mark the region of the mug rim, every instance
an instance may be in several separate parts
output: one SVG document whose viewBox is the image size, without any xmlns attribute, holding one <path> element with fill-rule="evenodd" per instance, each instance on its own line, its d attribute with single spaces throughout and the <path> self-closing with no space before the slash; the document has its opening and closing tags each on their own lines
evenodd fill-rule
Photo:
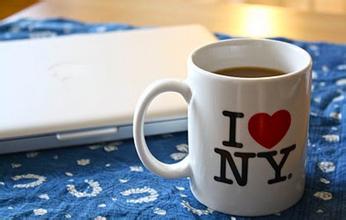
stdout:
<svg viewBox="0 0 346 220">
<path fill-rule="evenodd" d="M 229 80 L 254 81 L 259 81 L 280 80 L 284 79 L 306 72 L 312 65 L 312 58 L 310 54 L 304 49 L 293 44 L 277 40 L 268 39 L 254 38 L 235 38 L 231 39 L 222 40 L 204 45 L 195 49 L 190 55 L 189 58 L 188 63 L 192 64 L 193 68 L 197 69 L 201 73 L 208 76 L 218 78 L 216 79 Z M 194 62 L 193 57 L 202 50 L 212 47 L 218 46 L 222 46 L 235 43 L 236 42 L 254 42 L 252 41 L 267 42 L 273 44 L 277 44 L 281 46 L 289 47 L 300 52 L 308 58 L 307 63 L 303 67 L 293 71 L 280 75 L 275 76 L 257 77 L 243 77 L 227 76 L 219 74 L 212 72 L 200 67 Z"/>
</svg>

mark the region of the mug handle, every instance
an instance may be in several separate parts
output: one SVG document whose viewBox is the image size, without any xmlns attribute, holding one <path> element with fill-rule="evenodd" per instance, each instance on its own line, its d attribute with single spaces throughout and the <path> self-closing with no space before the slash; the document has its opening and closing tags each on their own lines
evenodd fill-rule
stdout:
<svg viewBox="0 0 346 220">
<path fill-rule="evenodd" d="M 166 92 L 177 92 L 183 96 L 187 103 L 189 103 L 191 98 L 191 90 L 189 85 L 185 82 L 174 80 L 160 80 L 147 87 L 143 94 L 140 98 L 135 109 L 134 115 L 133 126 L 133 135 L 136 148 L 138 154 L 145 167 L 160 176 L 168 178 L 173 178 L 186 177 L 190 176 L 190 169 L 189 154 L 181 161 L 174 164 L 167 164 L 160 161 L 155 158 L 149 150 L 145 140 L 144 133 L 144 117 L 148 107 L 154 98 L 160 94 Z"/>
</svg>

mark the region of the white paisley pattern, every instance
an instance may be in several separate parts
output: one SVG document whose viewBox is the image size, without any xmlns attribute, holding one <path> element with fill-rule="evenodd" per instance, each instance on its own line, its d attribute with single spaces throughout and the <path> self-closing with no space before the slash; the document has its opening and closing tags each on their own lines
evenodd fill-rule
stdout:
<svg viewBox="0 0 346 220">
<path fill-rule="evenodd" d="M 11 163 L 11 167 L 15 169 L 16 168 L 18 168 L 22 166 L 22 164 L 18 163 Z"/>
<path fill-rule="evenodd" d="M 331 142 L 339 142 L 340 138 L 339 135 L 331 134 L 327 134 L 329 135 L 324 135 L 322 136 L 326 141 Z"/>
<path fill-rule="evenodd" d="M 117 151 L 118 150 L 118 146 L 123 142 L 117 141 L 119 142 L 113 142 L 109 143 L 104 146 L 104 151 L 107 152 Z"/>
<path fill-rule="evenodd" d="M 186 144 L 178 144 L 180 145 L 176 145 L 176 150 L 177 148 L 178 152 L 172 153 L 170 156 L 173 160 L 178 161 L 183 159 L 187 156 L 188 152 L 188 145 Z"/>
<path fill-rule="evenodd" d="M 323 200 L 331 200 L 333 197 L 332 193 L 328 192 L 320 191 L 318 193 L 317 191 L 314 195 L 315 197 Z"/>
<path fill-rule="evenodd" d="M 50 198 L 48 194 L 41 194 L 38 196 L 40 199 L 49 200 Z"/>
<path fill-rule="evenodd" d="M 321 161 L 323 162 L 319 162 L 318 166 L 322 172 L 328 173 L 336 171 L 335 170 L 335 164 L 333 162 L 327 161 Z"/>
<path fill-rule="evenodd" d="M 38 152 L 28 152 L 27 154 L 26 152 L 26 157 L 29 158 L 33 158 L 37 156 L 38 154 Z"/>
<path fill-rule="evenodd" d="M 47 214 L 47 210 L 46 209 L 38 208 L 40 209 L 34 209 L 34 211 L 33 209 L 34 215 L 39 216 L 41 216 Z"/>
<path fill-rule="evenodd" d="M 167 211 L 160 208 L 156 208 L 153 210 L 153 214 L 154 213 L 158 215 L 162 216 L 166 215 L 167 212 L 165 212 Z"/>
<path fill-rule="evenodd" d="M 133 172 L 143 172 L 143 167 L 141 166 L 130 166 L 130 171 Z"/>
<path fill-rule="evenodd" d="M 44 182 L 46 181 L 46 177 L 34 174 L 32 174 L 28 173 L 30 174 L 18 175 L 11 178 L 15 181 L 17 181 L 23 179 L 35 179 L 35 181 L 29 183 L 23 184 L 16 184 L 12 187 L 15 188 L 32 188 L 40 185 Z"/>
<path fill-rule="evenodd" d="M 82 166 L 86 166 L 90 164 L 90 159 L 80 159 L 76 161 L 78 165 Z"/>
<path fill-rule="evenodd" d="M 92 180 L 85 180 L 84 182 L 89 185 L 92 189 L 92 191 L 88 193 L 89 192 L 82 191 L 84 192 L 77 191 L 75 185 L 71 184 L 69 184 L 66 186 L 69 193 L 74 196 L 78 198 L 87 197 L 94 197 L 98 195 L 102 190 L 102 189 L 100 186 L 99 182 Z M 88 186 L 87 190 L 89 188 Z"/>
<path fill-rule="evenodd" d="M 149 187 L 145 187 L 141 188 L 134 188 L 126 190 L 120 193 L 124 196 L 129 196 L 135 194 L 141 194 L 148 193 L 149 195 L 135 199 L 127 199 L 126 201 L 129 203 L 134 203 L 138 204 L 143 203 L 148 203 L 154 201 L 158 198 L 159 195 L 157 191 L 156 190 Z"/>
<path fill-rule="evenodd" d="M 130 180 L 128 179 L 126 179 L 120 178 L 118 181 L 121 183 L 126 183 Z"/>
<path fill-rule="evenodd" d="M 209 208 L 205 209 L 198 209 L 191 206 L 188 201 L 182 200 L 181 204 L 182 206 L 183 207 L 194 214 L 195 214 L 199 216 L 212 214 L 213 212 L 213 210 Z"/>
</svg>

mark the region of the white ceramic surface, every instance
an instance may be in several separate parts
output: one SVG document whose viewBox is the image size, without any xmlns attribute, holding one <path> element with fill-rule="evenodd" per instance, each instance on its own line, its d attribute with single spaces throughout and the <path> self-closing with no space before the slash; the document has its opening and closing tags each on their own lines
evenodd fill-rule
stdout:
<svg viewBox="0 0 346 220">
<path fill-rule="evenodd" d="M 172 80 L 164 80 L 156 82 L 147 88 L 138 102 L 134 117 L 134 139 L 139 156 L 145 166 L 158 175 L 169 178 L 190 177 L 191 190 L 196 198 L 202 203 L 215 210 L 234 215 L 249 216 L 255 216 L 271 214 L 284 210 L 295 204 L 303 196 L 305 180 L 305 170 L 304 166 L 307 137 L 310 100 L 311 72 L 311 58 L 307 52 L 300 48 L 290 44 L 272 40 L 250 39 L 234 39 L 210 44 L 200 48 L 193 52 L 188 61 L 188 78 L 183 82 Z M 159 94 L 168 91 L 180 93 L 188 103 L 188 135 L 189 153 L 186 158 L 175 164 L 166 164 L 159 161 L 151 154 L 146 144 L 143 134 L 144 115 L 151 101 Z M 218 75 L 211 72 L 220 69 L 240 66 L 252 66 L 272 68 L 281 70 L 288 73 L 280 76 L 256 78 L 243 78 Z"/>
</svg>

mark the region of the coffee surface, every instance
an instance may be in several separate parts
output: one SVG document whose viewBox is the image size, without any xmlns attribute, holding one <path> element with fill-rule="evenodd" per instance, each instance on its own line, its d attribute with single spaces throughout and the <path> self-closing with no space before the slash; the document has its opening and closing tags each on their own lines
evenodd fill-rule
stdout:
<svg viewBox="0 0 346 220">
<path fill-rule="evenodd" d="M 246 67 L 235 67 L 222 69 L 215 71 L 214 72 L 214 73 L 222 75 L 235 77 L 250 78 L 270 77 L 282 75 L 287 73 L 284 72 L 279 70 L 267 68 L 257 67 L 248 67 L 244 66 Z"/>
</svg>

